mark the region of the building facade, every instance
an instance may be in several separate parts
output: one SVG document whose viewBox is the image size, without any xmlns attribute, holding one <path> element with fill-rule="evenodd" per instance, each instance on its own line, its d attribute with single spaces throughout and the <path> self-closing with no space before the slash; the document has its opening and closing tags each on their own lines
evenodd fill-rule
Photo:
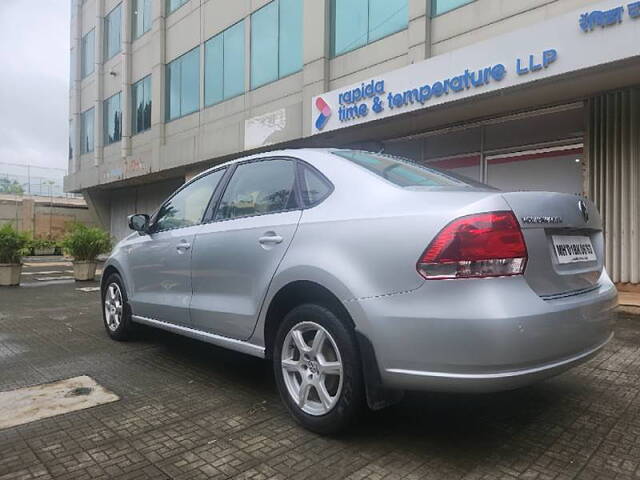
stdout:
<svg viewBox="0 0 640 480">
<path fill-rule="evenodd" d="M 73 0 L 71 30 L 70 151 L 66 191 L 83 193 L 103 224 L 119 239 L 127 233 L 126 215 L 137 212 L 151 212 L 179 185 L 201 170 L 232 158 L 280 147 L 347 146 L 401 154 L 416 161 L 451 170 L 504 189 L 561 191 L 592 197 L 605 217 L 606 263 L 614 281 L 640 284 L 640 1 L 599 0 L 235 0 Z"/>
</svg>

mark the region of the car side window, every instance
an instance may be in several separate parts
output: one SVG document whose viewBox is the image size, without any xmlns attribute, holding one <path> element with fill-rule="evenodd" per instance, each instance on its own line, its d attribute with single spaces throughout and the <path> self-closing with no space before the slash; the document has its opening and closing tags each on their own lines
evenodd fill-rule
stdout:
<svg viewBox="0 0 640 480">
<path fill-rule="evenodd" d="M 323 200 L 328 196 L 332 189 L 331 184 L 320 174 L 308 166 L 303 166 L 303 184 L 301 187 L 302 200 L 307 207 L 315 205 Z"/>
<path fill-rule="evenodd" d="M 298 208 L 294 187 L 295 183 L 295 164 L 292 160 L 274 159 L 246 163 L 238 165 L 221 199 L 215 218 L 217 220 L 221 220 L 272 213 Z"/>
<path fill-rule="evenodd" d="M 226 169 L 221 169 L 213 172 L 201 178 L 196 180 L 181 190 L 166 202 L 160 209 L 156 217 L 152 228 L 154 232 L 178 228 L 193 226 L 201 223 L 203 215 L 214 191 L 224 174 Z"/>
</svg>

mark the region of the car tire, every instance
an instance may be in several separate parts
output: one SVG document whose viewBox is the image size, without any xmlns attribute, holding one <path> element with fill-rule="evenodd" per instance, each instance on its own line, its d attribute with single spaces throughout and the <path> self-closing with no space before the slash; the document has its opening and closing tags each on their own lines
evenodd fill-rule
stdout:
<svg viewBox="0 0 640 480">
<path fill-rule="evenodd" d="M 130 339 L 134 331 L 134 327 L 131 318 L 131 312 L 128 303 L 128 299 L 124 284 L 119 274 L 113 273 L 107 279 L 102 290 L 102 306 L 103 322 L 108 335 L 113 339 L 119 341 L 124 341 Z"/>
<path fill-rule="evenodd" d="M 352 329 L 333 312 L 324 306 L 312 304 L 305 304 L 294 308 L 285 316 L 277 332 L 273 352 L 273 363 L 276 382 L 281 398 L 291 415 L 306 428 L 319 434 L 330 434 L 337 433 L 353 422 L 364 407 L 364 389 L 360 358 Z"/>
</svg>

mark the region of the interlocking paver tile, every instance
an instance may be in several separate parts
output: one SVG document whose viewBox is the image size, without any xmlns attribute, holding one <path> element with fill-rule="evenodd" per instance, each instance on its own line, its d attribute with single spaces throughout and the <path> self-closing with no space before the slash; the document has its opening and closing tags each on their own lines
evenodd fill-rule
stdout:
<svg viewBox="0 0 640 480">
<path fill-rule="evenodd" d="M 364 415 L 360 423 L 338 437 L 321 437 L 301 428 L 290 418 L 278 397 L 269 363 L 163 332 L 142 328 L 136 340 L 120 343 L 109 340 L 102 327 L 97 292 L 79 292 L 71 285 L 3 290 L 0 305 L 0 391 L 82 374 L 89 375 L 122 398 L 117 402 L 0 430 L 0 479 L 226 479 L 248 480 L 285 479 L 462 479 L 466 480 L 509 479 L 561 480 L 578 479 L 640 479 L 640 318 L 620 315 L 613 342 L 595 360 L 553 379 L 521 390 L 487 395 L 454 395 L 409 393 L 399 405 Z"/>
</svg>

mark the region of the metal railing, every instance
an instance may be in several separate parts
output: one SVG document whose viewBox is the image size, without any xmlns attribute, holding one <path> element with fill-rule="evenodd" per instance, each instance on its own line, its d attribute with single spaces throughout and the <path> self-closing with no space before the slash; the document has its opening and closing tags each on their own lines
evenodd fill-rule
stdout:
<svg viewBox="0 0 640 480">
<path fill-rule="evenodd" d="M 63 181 L 64 177 L 67 173 L 66 169 L 25 165 L 4 162 L 0 162 L 0 194 L 5 193 L 19 195 L 33 195 L 51 197 L 56 197 L 77 198 L 83 196 L 64 192 Z"/>
</svg>

